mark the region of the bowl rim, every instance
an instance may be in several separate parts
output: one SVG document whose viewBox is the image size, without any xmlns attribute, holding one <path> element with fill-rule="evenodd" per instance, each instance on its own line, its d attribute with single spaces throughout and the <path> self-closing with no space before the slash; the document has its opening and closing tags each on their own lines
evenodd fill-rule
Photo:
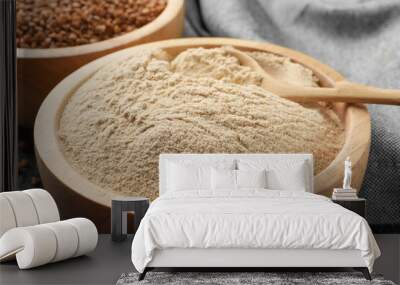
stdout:
<svg viewBox="0 0 400 285">
<path fill-rule="evenodd" d="M 17 58 L 23 58 L 27 59 L 32 58 L 52 58 L 76 56 L 108 50 L 128 44 L 131 42 L 136 41 L 157 31 L 165 26 L 173 19 L 178 16 L 184 5 L 184 0 L 168 0 L 166 6 L 159 16 L 152 21 L 137 29 L 127 33 L 101 41 L 93 43 L 75 46 L 52 48 L 17 48 Z"/>
<path fill-rule="evenodd" d="M 252 50 L 256 49 L 283 55 L 293 58 L 307 66 L 311 65 L 333 81 L 340 81 L 344 79 L 338 72 L 326 65 L 300 52 L 280 46 L 267 43 L 228 38 L 182 38 L 148 43 L 121 50 L 99 58 L 81 67 L 65 78 L 53 88 L 42 104 L 37 115 L 34 126 L 34 144 L 37 157 L 56 178 L 75 193 L 103 206 L 111 207 L 111 198 L 122 194 L 109 190 L 105 190 L 90 181 L 71 166 L 62 152 L 57 132 L 62 111 L 67 103 L 70 96 L 102 66 L 115 60 L 122 60 L 132 54 L 136 49 L 151 48 L 157 47 L 166 49 L 178 47 L 183 50 L 188 48 L 201 46 L 210 48 L 216 46 L 231 45 L 246 50 Z M 314 177 L 315 189 L 338 173 L 333 166 L 343 162 L 350 152 L 353 160 L 357 162 L 368 155 L 370 140 L 370 131 L 371 125 L 370 118 L 367 108 L 362 104 L 352 105 L 341 103 L 333 103 L 346 114 L 342 123 L 346 123 L 345 134 L 345 140 L 342 148 L 332 162 L 322 171 Z M 360 127 L 364 128 L 365 132 L 357 132 L 357 136 L 347 137 L 346 133 L 358 131 Z M 361 145 L 354 142 L 364 142 Z"/>
</svg>

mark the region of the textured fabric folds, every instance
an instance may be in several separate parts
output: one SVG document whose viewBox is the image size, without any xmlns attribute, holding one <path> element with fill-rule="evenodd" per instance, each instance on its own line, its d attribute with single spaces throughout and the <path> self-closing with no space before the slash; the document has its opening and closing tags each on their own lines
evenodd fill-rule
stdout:
<svg viewBox="0 0 400 285">
<path fill-rule="evenodd" d="M 202 0 L 188 0 L 185 30 L 186 36 L 221 36 L 266 41 L 302 51 L 333 67 L 350 80 L 385 88 L 400 88 L 400 36 L 400 2 L 395 0 L 372 1 L 368 0 L 325 0 L 321 1 L 303 0 L 258 0 L 248 1 L 236 0 L 224 1 Z M 370 156 L 364 182 L 361 191 L 361 196 L 368 199 L 367 221 L 373 225 L 391 225 L 400 229 L 400 106 L 368 105 L 372 118 L 372 138 Z"/>
<path fill-rule="evenodd" d="M 135 235 L 132 245 L 132 262 L 138 271 L 142 272 L 148 263 L 152 260 L 155 249 L 174 248 L 253 248 L 294 249 L 352 249 L 359 250 L 366 266 L 372 271 L 374 260 L 381 254 L 366 220 L 360 216 L 334 203 L 328 198 L 307 192 L 295 191 L 270 191 L 261 189 L 250 189 L 248 190 L 234 191 L 217 197 L 213 195 L 202 195 L 195 191 L 170 192 L 156 199 L 152 204 L 142 221 Z"/>
</svg>

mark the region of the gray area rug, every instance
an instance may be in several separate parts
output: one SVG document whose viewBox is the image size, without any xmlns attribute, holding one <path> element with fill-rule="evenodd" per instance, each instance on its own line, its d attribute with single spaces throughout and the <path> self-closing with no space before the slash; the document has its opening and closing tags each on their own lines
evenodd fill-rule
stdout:
<svg viewBox="0 0 400 285">
<path fill-rule="evenodd" d="M 321 272 L 317 273 L 305 272 L 281 272 L 277 273 L 271 272 L 149 272 L 144 280 L 138 282 L 138 273 L 133 273 L 123 274 L 116 283 L 118 285 L 131 285 L 138 284 L 142 285 L 149 284 L 156 284 L 160 285 L 167 284 L 175 285 L 190 284 L 210 284 L 217 285 L 254 284 L 281 285 L 314 284 L 340 285 L 348 285 L 352 284 L 357 285 L 365 284 L 372 285 L 396 285 L 391 281 L 385 280 L 380 276 L 374 276 L 372 281 L 366 280 L 361 273 L 355 272 Z"/>
<path fill-rule="evenodd" d="M 265 41 L 289 47 L 306 53 L 331 66 L 351 80 L 358 82 L 386 88 L 400 88 L 400 1 L 396 0 L 279 0 L 254 0 L 250 1 L 236 0 L 223 1 L 207 0 L 187 0 L 185 36 L 216 36 L 240 38 L 261 41 Z M 372 118 L 372 136 L 370 156 L 365 178 L 360 194 L 368 200 L 367 219 L 375 231 L 400 232 L 400 106 L 368 105 Z"/>
</svg>

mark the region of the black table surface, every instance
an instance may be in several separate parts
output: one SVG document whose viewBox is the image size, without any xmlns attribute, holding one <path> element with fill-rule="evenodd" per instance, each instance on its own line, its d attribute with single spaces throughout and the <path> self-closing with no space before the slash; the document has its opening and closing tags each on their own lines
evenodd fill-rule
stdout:
<svg viewBox="0 0 400 285">
<path fill-rule="evenodd" d="M 31 284 L 115 284 L 121 275 L 123 273 L 135 271 L 130 256 L 133 236 L 131 234 L 124 242 L 111 242 L 111 235 L 99 235 L 99 240 L 96 250 L 85 256 L 83 256 L 26 270 L 19 270 L 16 261 L 9 262 L 0 264 L 0 285 Z"/>
</svg>

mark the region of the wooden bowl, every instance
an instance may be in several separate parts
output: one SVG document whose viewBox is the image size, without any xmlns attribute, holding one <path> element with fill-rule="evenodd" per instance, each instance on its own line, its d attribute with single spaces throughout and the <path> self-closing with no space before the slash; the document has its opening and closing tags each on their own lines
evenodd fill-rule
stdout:
<svg viewBox="0 0 400 285">
<path fill-rule="evenodd" d="M 167 4 L 163 12 L 153 21 L 138 29 L 120 36 L 91 44 L 63 48 L 35 49 L 17 48 L 17 71 L 18 121 L 19 125 L 27 127 L 32 127 L 38 110 L 42 102 L 54 86 L 70 73 L 89 62 L 112 52 L 132 46 L 149 42 L 181 37 L 183 31 L 184 15 L 184 0 L 168 0 Z"/>
<path fill-rule="evenodd" d="M 111 198 L 118 194 L 104 191 L 96 185 L 86 179 L 70 166 L 61 151 L 57 135 L 57 130 L 61 114 L 68 99 L 78 87 L 103 65 L 109 62 L 122 59 L 134 53 L 138 49 L 150 47 L 161 47 L 172 54 L 176 54 L 188 48 L 197 47 L 212 47 L 224 45 L 230 45 L 243 50 L 259 50 L 287 56 L 312 69 L 321 80 L 322 85 L 329 86 L 335 81 L 341 80 L 342 76 L 329 67 L 308 56 L 293 50 L 269 44 L 235 39 L 219 38 L 185 38 L 187 39 L 169 40 L 147 44 L 123 50 L 98 59 L 84 66 L 67 77 L 54 88 L 43 103 L 37 115 L 34 131 L 35 149 L 40 172 L 45 189 L 51 192 L 56 200 L 63 218 L 82 216 L 92 219 L 96 224 L 101 232 L 109 232 Z M 335 103 L 334 108 L 345 128 L 345 141 L 342 149 L 328 167 L 316 176 L 314 188 L 316 193 L 330 195 L 333 187 L 338 187 L 342 184 L 343 162 L 349 155 L 353 163 L 353 179 L 352 184 L 356 189 L 360 188 L 366 168 L 370 144 L 370 116 L 364 105 L 350 105 L 342 103 Z"/>
</svg>

